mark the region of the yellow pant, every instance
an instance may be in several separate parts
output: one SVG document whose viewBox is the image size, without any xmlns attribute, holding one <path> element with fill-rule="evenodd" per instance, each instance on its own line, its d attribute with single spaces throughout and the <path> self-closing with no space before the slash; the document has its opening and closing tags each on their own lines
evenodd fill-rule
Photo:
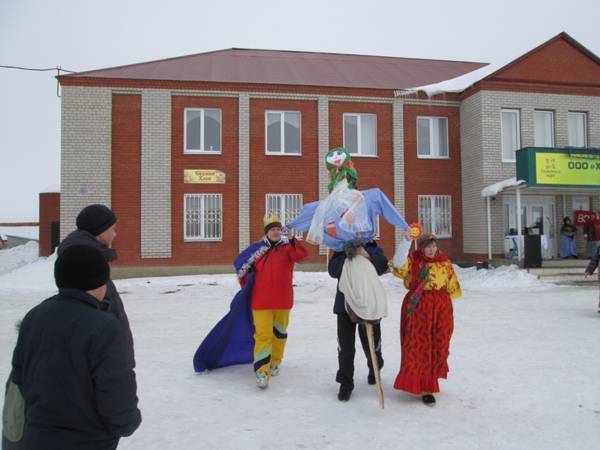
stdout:
<svg viewBox="0 0 600 450">
<path fill-rule="evenodd" d="M 253 310 L 253 318 L 255 329 L 254 338 L 255 342 L 254 351 L 254 371 L 265 371 L 270 378 L 270 365 L 280 365 L 282 360 L 287 337 L 287 328 L 289 321 L 290 310 Z"/>
</svg>

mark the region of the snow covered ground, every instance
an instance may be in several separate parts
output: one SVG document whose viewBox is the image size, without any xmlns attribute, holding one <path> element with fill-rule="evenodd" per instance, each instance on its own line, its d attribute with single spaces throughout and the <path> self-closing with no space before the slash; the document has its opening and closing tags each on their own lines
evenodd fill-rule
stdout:
<svg viewBox="0 0 600 450">
<path fill-rule="evenodd" d="M 132 437 L 122 440 L 119 448 L 133 450 L 164 449 L 429 449 L 600 449 L 600 315 L 596 311 L 598 289 L 587 287 L 559 287 L 538 281 L 512 266 L 489 271 L 459 270 L 465 296 L 455 302 L 455 331 L 451 346 L 449 379 L 440 383 L 442 390 L 435 408 L 429 408 L 411 396 L 391 388 L 399 365 L 399 307 L 405 291 L 398 280 L 387 274 L 382 279 L 389 295 L 390 315 L 382 323 L 384 366 L 382 373 L 386 403 L 385 410 L 380 410 L 374 388 L 366 384 L 367 368 L 361 349 L 356 354 L 355 390 L 349 403 L 337 401 L 335 316 L 331 313 L 336 283 L 324 273 L 296 273 L 296 304 L 292 314 L 286 356 L 281 373 L 264 392 L 255 387 L 251 366 L 237 366 L 200 374 L 193 373 L 192 357 L 202 338 L 225 313 L 238 285 L 233 274 L 121 280 L 116 282 L 127 309 L 135 338 L 139 394 L 143 423 Z M 53 258 L 43 258 L 9 271 L 0 251 L 0 380 L 6 380 L 16 336 L 14 324 L 33 306 L 54 292 L 52 273 Z"/>
</svg>

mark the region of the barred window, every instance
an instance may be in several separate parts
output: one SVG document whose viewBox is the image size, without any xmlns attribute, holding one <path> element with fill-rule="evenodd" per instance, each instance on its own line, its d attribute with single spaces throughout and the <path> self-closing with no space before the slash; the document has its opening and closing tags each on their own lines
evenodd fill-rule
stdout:
<svg viewBox="0 0 600 450">
<path fill-rule="evenodd" d="M 303 202 L 302 194 L 266 194 L 266 216 L 274 213 L 278 216 L 283 224 L 289 222 L 299 215 Z M 300 232 L 295 233 L 291 230 L 295 237 L 302 238 L 302 233 Z"/>
<path fill-rule="evenodd" d="M 448 238 L 452 237 L 452 231 L 451 200 L 451 196 L 445 195 L 435 195 L 431 196 L 423 195 L 418 195 L 418 201 L 419 221 L 423 227 L 424 232 L 430 232 L 441 238 Z"/>
<path fill-rule="evenodd" d="M 184 237 L 186 241 L 217 241 L 222 240 L 222 226 L 223 222 L 222 213 L 222 194 L 184 194 Z"/>
</svg>

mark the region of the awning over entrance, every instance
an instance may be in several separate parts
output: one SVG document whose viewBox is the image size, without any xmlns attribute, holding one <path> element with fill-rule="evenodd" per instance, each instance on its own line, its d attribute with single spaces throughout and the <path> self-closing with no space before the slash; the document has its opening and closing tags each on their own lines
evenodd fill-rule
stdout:
<svg viewBox="0 0 600 450">
<path fill-rule="evenodd" d="M 521 211 L 520 192 L 520 187 L 525 184 L 525 181 L 521 179 L 517 180 L 517 177 L 514 177 L 495 183 L 484 188 L 481 192 L 482 197 L 486 197 L 487 223 L 488 259 L 492 260 L 492 248 L 491 225 L 491 210 L 490 199 L 504 190 L 512 187 L 516 188 L 517 207 L 517 211 Z M 521 220 L 521 214 L 517 214 L 517 227 L 518 243 L 521 239 L 521 231 L 522 227 Z M 517 253 L 519 262 L 522 258 L 522 250 L 521 245 L 517 245 Z"/>
</svg>

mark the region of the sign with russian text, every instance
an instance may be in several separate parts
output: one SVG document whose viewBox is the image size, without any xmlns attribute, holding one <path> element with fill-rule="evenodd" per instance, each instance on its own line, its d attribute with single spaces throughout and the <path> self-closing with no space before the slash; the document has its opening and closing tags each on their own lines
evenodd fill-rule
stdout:
<svg viewBox="0 0 600 450">
<path fill-rule="evenodd" d="M 225 184 L 225 173 L 221 171 L 217 170 L 193 169 L 184 169 L 184 184 Z"/>
<path fill-rule="evenodd" d="M 600 187 L 600 158 L 595 158 L 585 154 L 548 153 L 544 152 L 538 152 L 535 154 L 536 170 L 536 183 L 542 185 L 561 185 L 565 186 L 574 185 L 581 186 Z"/>
</svg>

